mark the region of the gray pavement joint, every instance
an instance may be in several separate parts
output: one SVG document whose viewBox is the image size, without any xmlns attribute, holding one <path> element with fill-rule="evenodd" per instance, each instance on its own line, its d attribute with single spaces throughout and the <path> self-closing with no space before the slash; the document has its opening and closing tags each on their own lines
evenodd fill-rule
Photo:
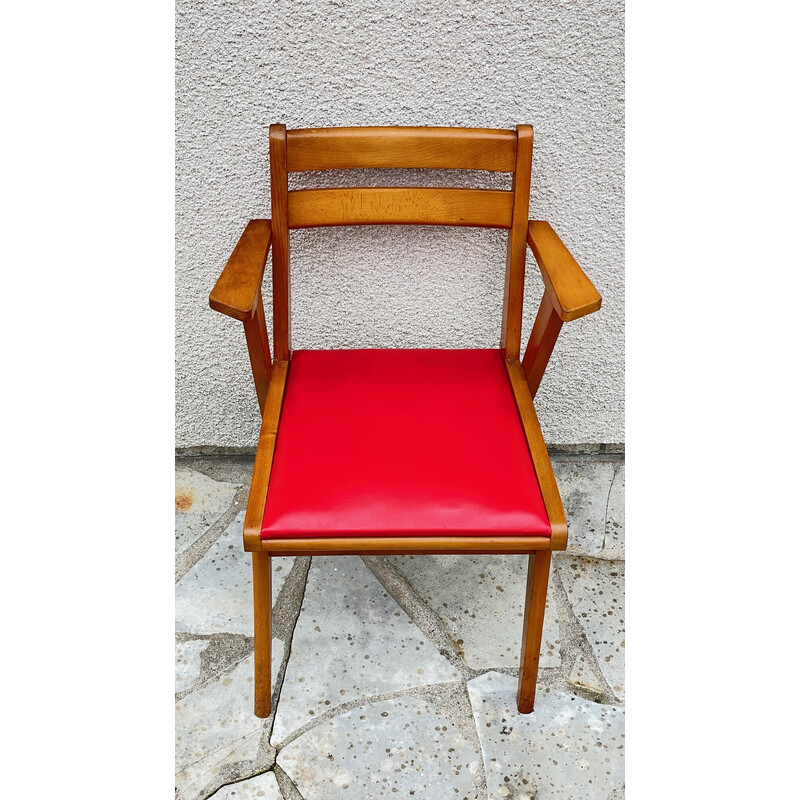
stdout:
<svg viewBox="0 0 800 800">
<path fill-rule="evenodd" d="M 277 750 L 273 747 L 269 741 L 269 735 L 265 724 L 264 733 L 260 741 L 256 761 L 260 764 L 267 768 L 261 771 L 267 771 L 274 768 L 276 762 Z"/>
<path fill-rule="evenodd" d="M 281 588 L 273 602 L 272 627 L 276 648 L 284 647 L 279 667 L 274 663 L 275 679 L 270 716 L 248 737 L 253 746 L 238 753 L 244 759 L 222 764 L 213 779 L 206 771 L 207 785 L 191 790 L 191 785 L 176 789 L 176 800 L 206 800 L 223 788 L 271 772 L 285 800 L 304 800 L 293 779 L 276 761 L 283 749 L 316 728 L 346 713 L 405 696 L 430 704 L 439 716 L 446 717 L 478 753 L 484 753 L 467 683 L 491 671 L 517 679 L 520 670 L 512 663 L 490 669 L 470 667 L 440 613 L 418 594 L 413 585 L 388 557 L 364 556 L 359 559 L 425 638 L 432 658 L 434 648 L 456 673 L 449 682 L 436 682 L 360 697 L 328 709 L 275 745 L 270 742 L 292 651 L 292 643 L 306 596 L 306 588 L 312 557 L 296 557 L 288 573 L 279 571 Z M 617 568 L 609 562 L 619 562 L 624 577 L 624 541 L 613 543 L 624 534 L 624 502 L 619 499 L 624 491 L 624 453 L 600 452 L 591 461 L 611 462 L 614 469 L 605 468 L 605 480 L 595 483 L 594 519 L 603 524 L 602 548 L 611 547 L 611 553 L 555 552 L 550 576 L 553 610 L 557 612 L 561 655 L 560 666 L 540 667 L 538 684 L 544 698 L 546 688 L 610 707 L 621 704 L 602 669 L 574 603 L 571 573 L 561 575 L 571 560 L 581 562 L 580 570 L 594 563 L 602 575 Z M 253 638 L 243 633 L 184 633 L 175 633 L 183 669 L 180 686 L 189 686 L 175 695 L 176 702 L 225 678 L 253 653 Z M 253 458 L 211 456 L 179 459 L 179 463 L 211 478 L 239 486 L 230 506 L 190 546 L 176 556 L 176 583 L 198 564 L 245 507 Z M 481 757 L 475 788 L 481 797 L 488 797 L 486 769 L 491 769 Z M 554 452 L 553 461 L 584 463 L 587 455 Z M 624 785 L 611 792 L 604 800 L 623 800 Z M 204 649 L 190 642 L 209 642 Z M 607 488 L 604 509 L 602 496 Z"/>
<path fill-rule="evenodd" d="M 559 669 L 550 671 L 540 671 L 539 684 L 565 692 L 577 694 L 599 704 L 618 705 L 619 701 L 608 684 L 600 669 L 596 656 L 589 642 L 585 631 L 576 616 L 560 577 L 558 563 L 565 558 L 571 560 L 582 557 L 571 555 L 567 557 L 556 554 L 551 570 L 550 580 L 553 584 L 554 596 L 558 609 L 560 630 L 565 656 Z M 601 694 L 589 691 L 582 687 L 569 683 L 569 677 L 576 662 L 581 657 L 602 681 L 604 688 Z"/>
<path fill-rule="evenodd" d="M 434 687 L 435 691 L 426 691 L 427 687 L 421 687 L 417 690 L 417 696 L 431 703 L 439 712 L 443 716 L 449 719 L 459 730 L 464 737 L 474 748 L 477 753 L 481 753 L 481 745 L 471 704 L 466 680 L 453 684 L 444 684 Z M 488 793 L 484 762 L 480 757 L 478 764 L 478 771 L 474 788 L 484 797 Z"/>
<path fill-rule="evenodd" d="M 284 797 L 284 800 L 305 800 L 291 779 L 283 769 L 276 763 L 273 770 L 280 789 Z"/>
<path fill-rule="evenodd" d="M 604 513 L 603 528 L 602 549 L 605 551 L 608 522 L 608 513 L 611 497 L 613 486 L 619 472 L 619 465 L 615 463 L 611 481 L 608 488 Z"/>
<path fill-rule="evenodd" d="M 311 561 L 311 557 L 297 557 L 277 597 L 273 599 L 272 620 L 272 635 L 282 639 L 286 646 L 287 659 L 295 626 L 298 619 L 304 596 L 307 576 Z"/>
<path fill-rule="evenodd" d="M 361 556 L 363 562 L 389 594 L 445 659 L 458 670 L 464 680 L 469 680 L 480 672 L 467 666 L 459 649 L 448 633 L 441 619 L 419 596 L 404 577 L 382 556 Z"/>
<path fill-rule="evenodd" d="M 223 765 L 222 766 L 217 780 L 212 784 L 213 788 L 204 796 L 204 800 L 210 798 L 224 786 L 239 783 L 250 779 L 269 770 L 272 764 L 263 764 L 258 755 L 254 760 L 241 761 Z"/>
<path fill-rule="evenodd" d="M 293 731 L 282 741 L 277 744 L 276 748 L 279 754 L 287 746 L 316 727 L 338 716 L 357 708 L 363 708 L 387 700 L 403 697 L 412 697 L 432 702 L 437 702 L 434 698 L 438 695 L 448 694 L 455 688 L 463 686 L 466 682 L 450 682 L 439 684 L 430 684 L 422 686 L 399 689 L 395 691 L 362 697 L 332 707 L 317 715 L 305 725 Z"/>
<path fill-rule="evenodd" d="M 244 454 L 230 454 L 221 456 L 220 454 L 202 454 L 176 453 L 176 467 L 183 468 L 188 468 L 200 473 L 213 480 L 236 484 L 249 486 L 252 476 L 254 462 L 255 450 Z"/>
<path fill-rule="evenodd" d="M 624 462 L 614 463 L 614 468 L 612 480 L 609 486 L 606 505 L 603 527 L 603 535 L 602 546 L 604 550 L 606 546 L 606 539 L 608 531 L 609 517 L 608 513 L 611 500 L 612 493 L 615 483 L 618 479 L 624 465 Z M 613 560 L 623 560 L 621 559 L 610 559 Z"/>
<path fill-rule="evenodd" d="M 624 681 L 620 679 L 620 685 L 615 686 L 611 675 L 620 676 L 620 661 L 624 661 L 624 640 L 616 642 L 617 633 L 612 626 L 624 624 L 619 614 L 624 612 L 624 597 L 615 599 L 609 585 L 605 585 L 606 599 L 601 601 L 604 583 L 603 572 L 609 572 L 608 580 L 617 588 L 624 580 L 624 560 L 599 559 L 586 556 L 582 557 L 566 554 L 557 561 L 558 581 L 569 609 L 569 620 L 578 627 L 575 632 L 577 639 L 576 650 L 580 651 L 573 660 L 573 665 L 580 655 L 605 687 L 601 697 L 590 696 L 596 702 L 614 705 L 624 704 Z M 592 579 L 581 588 L 581 575 L 591 573 Z M 603 653 L 607 654 L 604 665 L 600 660 Z M 570 683 L 567 692 L 578 688 Z M 574 581 L 571 568 L 577 570 Z M 613 609 L 620 599 L 619 608 Z M 605 628 L 602 634 L 598 627 Z"/>
<path fill-rule="evenodd" d="M 184 551 L 175 556 L 175 580 L 176 584 L 202 559 L 231 523 L 245 506 L 249 490 L 245 487 L 241 487 L 237 491 L 228 509 L 195 541 Z"/>
<path fill-rule="evenodd" d="M 247 779 L 264 771 L 264 767 L 258 765 L 257 758 L 253 760 L 245 760 L 219 765 L 212 765 L 199 777 L 185 788 L 186 790 L 180 797 L 193 797 L 197 800 L 206 800 L 225 785 Z M 189 790 L 215 768 L 218 766 L 219 771 L 215 778 L 203 787 L 202 794 L 198 794 L 196 789 L 194 794 L 189 794 Z M 243 741 L 253 738 L 257 732 L 245 736 Z M 185 769 L 189 768 L 193 764 L 188 764 Z M 218 752 L 226 748 L 220 748 Z"/>
<path fill-rule="evenodd" d="M 208 647 L 200 654 L 201 671 L 198 679 L 192 686 L 175 694 L 176 702 L 233 671 L 240 662 L 253 652 L 253 638 L 237 634 L 214 634 L 198 635 L 182 633 L 175 633 L 176 641 L 209 641 Z"/>
<path fill-rule="evenodd" d="M 247 782 L 273 771 L 272 765 L 267 769 L 261 769 L 250 775 L 223 784 L 213 791 L 212 795 L 207 795 L 204 800 L 213 800 L 214 797 L 227 787 L 236 787 Z"/>
<path fill-rule="evenodd" d="M 294 632 L 302 607 L 308 573 L 311 563 L 311 557 L 297 557 L 273 608 L 272 634 L 283 640 L 284 644 L 283 658 L 276 678 L 270 706 L 270 714 L 265 724 L 259 752 L 269 749 L 272 754 L 272 765 L 274 765 L 278 750 L 270 743 L 276 715 L 291 652 L 291 648 Z"/>
</svg>

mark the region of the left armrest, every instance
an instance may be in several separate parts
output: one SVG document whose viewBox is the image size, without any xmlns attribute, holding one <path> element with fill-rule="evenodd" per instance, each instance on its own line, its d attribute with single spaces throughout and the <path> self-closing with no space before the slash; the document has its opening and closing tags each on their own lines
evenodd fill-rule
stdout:
<svg viewBox="0 0 800 800">
<path fill-rule="evenodd" d="M 601 296 L 575 260 L 548 222 L 541 221 L 529 221 L 527 240 L 541 271 L 546 290 L 554 309 L 562 322 L 576 319 L 597 311 L 601 305 Z"/>
<path fill-rule="evenodd" d="M 271 240 L 271 221 L 262 219 L 249 222 L 209 296 L 209 304 L 211 308 L 246 323 L 255 318 L 260 300 L 260 290 Z"/>
</svg>

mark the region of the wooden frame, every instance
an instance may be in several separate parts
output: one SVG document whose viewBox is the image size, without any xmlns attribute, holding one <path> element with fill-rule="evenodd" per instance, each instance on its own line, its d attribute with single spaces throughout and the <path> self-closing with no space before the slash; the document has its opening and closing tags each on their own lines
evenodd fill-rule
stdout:
<svg viewBox="0 0 800 800">
<path fill-rule="evenodd" d="M 244 549 L 252 553 L 255 609 L 256 715 L 266 717 L 270 710 L 271 555 L 483 553 L 523 553 L 529 555 L 518 699 L 520 713 L 533 711 L 551 552 L 567 549 L 566 518 L 533 401 L 563 323 L 599 310 L 602 298 L 548 223 L 528 220 L 533 134 L 531 126 L 521 125 L 514 130 L 401 127 L 300 129 L 288 132 L 283 124 L 269 127 L 272 219 L 250 221 L 208 299 L 212 308 L 243 322 L 262 420 L 244 526 Z M 291 356 L 289 230 L 303 227 L 358 224 L 422 224 L 495 227 L 509 229 L 500 341 L 509 380 L 551 526 L 551 536 L 454 536 L 261 539 L 261 529 Z M 315 170 L 389 167 L 484 170 L 513 172 L 511 191 L 446 188 L 288 189 L 288 173 Z M 543 276 L 545 291 L 524 355 L 520 361 L 526 243 L 532 251 Z M 270 247 L 272 251 L 274 360 L 271 356 L 260 289 Z"/>
</svg>

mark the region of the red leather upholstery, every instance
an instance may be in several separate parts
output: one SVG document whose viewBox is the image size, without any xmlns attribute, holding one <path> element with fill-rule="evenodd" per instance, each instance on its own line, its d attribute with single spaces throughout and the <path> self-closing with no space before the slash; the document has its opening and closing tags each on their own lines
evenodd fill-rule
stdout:
<svg viewBox="0 0 800 800">
<path fill-rule="evenodd" d="M 513 534 L 550 535 L 550 526 L 500 350 L 334 350 L 330 351 L 295 351 L 291 360 L 263 522 L 262 537 L 391 536 Z"/>
</svg>

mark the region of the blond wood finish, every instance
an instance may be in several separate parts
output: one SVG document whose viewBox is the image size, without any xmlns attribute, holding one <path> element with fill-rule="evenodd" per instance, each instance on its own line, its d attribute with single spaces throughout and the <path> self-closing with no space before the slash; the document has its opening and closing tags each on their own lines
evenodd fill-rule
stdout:
<svg viewBox="0 0 800 800">
<path fill-rule="evenodd" d="M 254 688 L 255 702 L 254 714 L 261 718 L 269 717 L 271 701 L 271 557 L 267 553 L 252 552 L 253 577 L 255 684 Z"/>
<path fill-rule="evenodd" d="M 529 553 L 534 550 L 549 549 L 551 545 L 550 539 L 546 537 L 509 535 L 505 536 L 462 536 L 452 537 L 434 536 L 412 537 L 377 537 L 373 536 L 341 538 L 337 537 L 326 537 L 303 539 L 264 539 L 261 550 L 277 555 L 318 555 L 327 554 L 350 555 L 426 554 L 477 553 L 483 554 L 498 553 Z"/>
<path fill-rule="evenodd" d="M 525 270 L 526 242 L 530 189 L 533 131 L 530 125 L 519 125 L 516 130 L 517 136 L 516 166 L 512 184 L 513 208 L 511 229 L 508 237 L 501 336 L 501 346 L 507 358 L 518 359 L 520 354 L 522 313 Z"/>
<path fill-rule="evenodd" d="M 567 545 L 567 527 L 566 518 L 549 456 L 534 407 L 532 397 L 520 362 L 515 360 L 506 360 L 506 367 L 520 418 L 526 437 L 529 450 L 551 526 L 550 550 L 565 550 Z"/>
<path fill-rule="evenodd" d="M 445 168 L 512 172 L 515 168 L 516 137 L 512 131 L 489 129 L 461 129 L 429 127 L 372 127 L 346 128 L 297 129 L 287 132 L 288 171 L 364 168 Z"/>
<path fill-rule="evenodd" d="M 289 248 L 288 219 L 288 177 L 286 167 L 286 125 L 271 125 L 269 131 L 269 146 L 273 247 L 273 318 L 275 359 L 288 361 L 291 348 Z"/>
<path fill-rule="evenodd" d="M 532 400 L 563 322 L 598 310 L 601 297 L 548 224 L 528 220 L 533 133 L 530 126 L 518 125 L 516 131 L 430 128 L 348 128 L 287 131 L 284 125 L 270 126 L 270 156 L 272 219 L 251 221 L 208 299 L 212 307 L 243 321 L 263 419 L 244 524 L 244 547 L 252 552 L 255 609 L 256 715 L 269 715 L 271 698 L 270 669 L 271 555 L 447 553 L 527 553 L 529 558 L 518 704 L 524 714 L 533 709 L 551 552 L 567 548 L 566 517 Z M 261 539 L 261 530 L 291 354 L 289 228 L 347 224 L 414 224 L 471 225 L 509 229 L 501 338 L 508 376 L 552 530 L 551 536 L 447 536 Z M 514 172 L 512 191 L 419 188 L 335 189 L 288 191 L 288 172 L 373 167 L 477 169 Z M 519 358 L 527 241 L 541 269 L 546 289 L 522 363 Z M 260 288 L 269 246 L 273 254 L 274 363 L 270 366 L 269 344 Z"/>
<path fill-rule="evenodd" d="M 211 308 L 241 321 L 246 322 L 253 319 L 256 314 L 262 280 L 271 240 L 271 230 L 270 219 L 257 219 L 248 223 L 209 296 L 209 303 Z"/>
<path fill-rule="evenodd" d="M 520 713 L 530 713 L 534 707 L 539 658 L 541 646 L 547 589 L 552 554 L 548 551 L 539 551 L 529 557 L 525 604 L 518 690 L 518 709 Z"/>
<path fill-rule="evenodd" d="M 507 228 L 511 226 L 513 195 L 508 191 L 494 190 L 436 188 L 371 188 L 304 189 L 288 192 L 288 220 L 290 229 L 325 226 L 375 224 L 417 224 Z"/>
<path fill-rule="evenodd" d="M 266 322 L 260 288 L 257 290 L 256 313 L 254 318 L 244 322 L 244 327 L 249 356 L 260 409 L 263 417 L 271 368 L 271 356 Z"/>
<path fill-rule="evenodd" d="M 541 221 L 529 221 L 527 240 L 540 268 L 545 286 L 554 307 L 562 321 L 574 320 L 598 310 L 601 305 L 601 296 L 575 260 L 548 222 Z"/>
<path fill-rule="evenodd" d="M 531 332 L 522 363 L 523 369 L 532 397 L 535 397 L 545 370 L 563 323 L 558 313 L 553 306 L 550 293 L 545 292 L 539 307 L 533 328 Z"/>
<path fill-rule="evenodd" d="M 261 530 L 280 417 L 288 372 L 288 362 L 276 360 L 273 364 L 267 394 L 249 494 L 244 521 L 244 550 L 253 552 L 261 551 Z"/>
</svg>

